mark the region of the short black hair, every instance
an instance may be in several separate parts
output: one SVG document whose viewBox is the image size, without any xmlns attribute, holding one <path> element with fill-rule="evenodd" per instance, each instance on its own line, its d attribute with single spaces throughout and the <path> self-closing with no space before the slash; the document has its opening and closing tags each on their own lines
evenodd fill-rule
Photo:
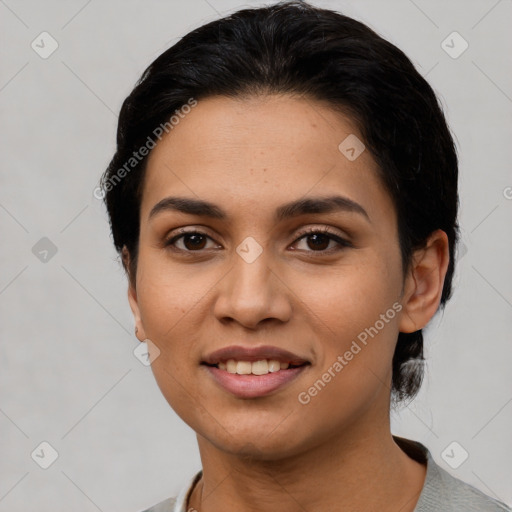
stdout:
<svg viewBox="0 0 512 512">
<path fill-rule="evenodd" d="M 264 94 L 295 94 L 323 102 L 347 115 L 357 124 L 366 146 L 378 164 L 380 177 L 396 208 L 399 238 L 404 274 L 409 268 L 413 251 L 423 247 L 429 235 L 436 229 L 442 229 L 448 236 L 450 258 L 441 298 L 442 308 L 451 295 L 458 230 L 458 163 L 456 149 L 440 104 L 433 90 L 402 51 L 362 23 L 334 11 L 313 6 L 306 2 L 289 1 L 258 8 L 244 9 L 199 27 L 187 34 L 150 64 L 121 106 L 117 132 L 117 149 L 101 181 L 115 247 L 121 254 L 124 245 L 130 256 L 130 264 L 125 268 L 133 285 L 137 267 L 141 196 L 147 157 L 133 159 L 134 152 L 146 145 L 158 126 L 169 126 L 169 119 L 189 103 L 217 95 L 235 98 Z M 399 334 L 393 359 L 392 396 L 397 402 L 416 396 L 423 378 L 423 333 L 419 331 Z"/>
</svg>

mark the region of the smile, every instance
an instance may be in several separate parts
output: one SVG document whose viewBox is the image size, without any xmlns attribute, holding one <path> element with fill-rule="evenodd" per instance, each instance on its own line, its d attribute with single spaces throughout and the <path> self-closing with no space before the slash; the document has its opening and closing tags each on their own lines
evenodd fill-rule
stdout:
<svg viewBox="0 0 512 512">
<path fill-rule="evenodd" d="M 218 369 L 226 371 L 231 374 L 246 375 L 265 375 L 269 373 L 273 373 L 288 369 L 297 367 L 302 365 L 292 365 L 287 362 L 280 362 L 279 360 L 273 359 L 268 360 L 266 359 L 259 360 L 254 362 L 248 361 L 230 359 L 226 361 L 222 361 L 215 365 Z"/>
</svg>

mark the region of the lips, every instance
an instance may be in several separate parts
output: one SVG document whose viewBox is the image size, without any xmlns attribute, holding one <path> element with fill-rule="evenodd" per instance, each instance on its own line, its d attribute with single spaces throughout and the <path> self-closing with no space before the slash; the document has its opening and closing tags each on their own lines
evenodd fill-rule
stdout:
<svg viewBox="0 0 512 512">
<path fill-rule="evenodd" d="M 201 363 L 211 378 L 225 391 L 241 399 L 250 399 L 259 398 L 276 393 L 301 375 L 312 364 L 307 359 L 291 352 L 273 346 L 263 346 L 249 348 L 241 346 L 229 346 L 211 353 L 205 357 Z"/>
<path fill-rule="evenodd" d="M 218 366 L 219 363 L 225 363 L 229 360 L 253 362 L 264 360 L 275 360 L 281 363 L 287 363 L 291 366 L 301 366 L 305 364 L 311 364 L 308 360 L 298 355 L 280 348 L 271 346 L 250 347 L 236 346 L 229 346 L 213 352 L 208 355 L 202 360 L 202 364 L 213 366 Z"/>
</svg>

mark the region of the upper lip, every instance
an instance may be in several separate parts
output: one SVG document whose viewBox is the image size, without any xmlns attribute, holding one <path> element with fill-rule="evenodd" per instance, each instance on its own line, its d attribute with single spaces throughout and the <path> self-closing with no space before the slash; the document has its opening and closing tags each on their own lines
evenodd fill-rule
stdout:
<svg viewBox="0 0 512 512">
<path fill-rule="evenodd" d="M 309 363 L 309 361 L 289 351 L 272 346 L 245 347 L 237 345 L 233 345 L 219 349 L 207 355 L 202 361 L 203 363 L 215 365 L 222 361 L 226 361 L 232 359 L 239 361 L 246 361 L 253 362 L 264 359 L 271 360 L 276 360 L 280 362 L 288 363 L 294 365 L 301 365 L 305 363 Z"/>
</svg>

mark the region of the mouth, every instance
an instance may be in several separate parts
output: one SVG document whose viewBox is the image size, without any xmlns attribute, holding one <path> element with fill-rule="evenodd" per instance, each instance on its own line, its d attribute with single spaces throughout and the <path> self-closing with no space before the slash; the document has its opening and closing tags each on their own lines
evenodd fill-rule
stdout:
<svg viewBox="0 0 512 512">
<path fill-rule="evenodd" d="M 213 367 L 227 372 L 231 374 L 244 375 L 251 375 L 260 376 L 300 367 L 311 364 L 308 361 L 301 364 L 295 364 L 288 362 L 280 361 L 276 359 L 261 359 L 253 362 L 245 360 L 226 359 L 215 364 L 201 363 L 206 366 Z"/>
<path fill-rule="evenodd" d="M 293 380 L 312 364 L 309 360 L 287 351 L 274 347 L 267 346 L 250 348 L 238 346 L 230 346 L 212 353 L 201 361 L 201 365 L 205 367 L 209 374 L 222 389 L 240 398 L 256 398 L 270 394 L 280 389 L 286 384 Z"/>
<path fill-rule="evenodd" d="M 289 351 L 272 346 L 247 347 L 241 346 L 229 346 L 211 353 L 204 358 L 200 363 L 204 365 L 217 368 L 232 374 L 245 375 L 263 375 L 306 365 L 311 364 L 307 359 Z"/>
</svg>

